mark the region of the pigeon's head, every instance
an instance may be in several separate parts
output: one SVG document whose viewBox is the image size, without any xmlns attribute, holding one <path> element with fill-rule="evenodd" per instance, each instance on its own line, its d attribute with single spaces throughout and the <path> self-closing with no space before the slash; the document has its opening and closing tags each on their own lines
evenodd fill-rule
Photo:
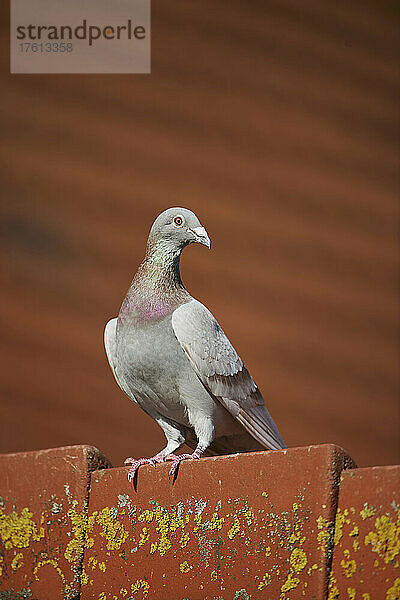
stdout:
<svg viewBox="0 0 400 600">
<path fill-rule="evenodd" d="M 201 224 L 196 215 L 188 209 L 176 207 L 167 209 L 158 216 L 154 222 L 151 228 L 148 241 L 151 246 L 161 244 L 172 250 L 179 251 L 189 244 L 196 242 L 200 243 L 210 248 L 211 243 L 206 230 Z"/>
</svg>

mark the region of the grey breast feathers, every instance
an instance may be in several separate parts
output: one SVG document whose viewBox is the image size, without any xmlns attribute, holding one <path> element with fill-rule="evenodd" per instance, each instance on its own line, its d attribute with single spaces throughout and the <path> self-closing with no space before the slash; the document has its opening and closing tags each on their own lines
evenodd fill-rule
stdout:
<svg viewBox="0 0 400 600">
<path fill-rule="evenodd" d="M 123 379 L 118 373 L 117 348 L 116 334 L 117 326 L 117 318 L 112 318 L 106 325 L 104 333 L 104 343 L 107 357 L 112 371 L 116 381 L 121 389 L 131 398 L 134 400 L 133 396 Z"/>
</svg>

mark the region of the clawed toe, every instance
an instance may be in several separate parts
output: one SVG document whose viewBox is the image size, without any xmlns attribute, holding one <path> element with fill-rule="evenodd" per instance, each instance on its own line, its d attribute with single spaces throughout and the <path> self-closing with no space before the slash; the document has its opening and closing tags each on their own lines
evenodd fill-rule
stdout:
<svg viewBox="0 0 400 600">
<path fill-rule="evenodd" d="M 151 458 L 146 458 L 136 459 L 132 457 L 125 458 L 124 464 L 131 467 L 128 473 L 128 480 L 134 483 L 136 489 L 137 474 L 139 467 L 145 464 L 150 464 L 155 467 L 159 463 L 163 462 L 165 460 L 165 456 L 161 453 L 160 453 L 155 456 Z"/>
<path fill-rule="evenodd" d="M 185 460 L 190 459 L 197 459 L 200 457 L 194 454 L 184 454 L 176 455 L 172 454 L 167 456 L 166 459 L 172 461 L 173 463 L 169 472 L 169 479 L 173 478 L 173 481 L 175 481 L 177 476 L 180 463 Z"/>
<path fill-rule="evenodd" d="M 128 481 L 131 483 L 132 483 L 135 477 L 137 471 L 134 471 L 133 473 L 130 471 L 129 470 L 127 477 Z"/>
<path fill-rule="evenodd" d="M 153 464 L 151 459 L 139 459 L 127 458 L 125 461 L 125 465 L 127 465 L 131 467 L 128 473 L 128 479 L 130 482 L 134 482 L 136 476 L 140 466 L 144 465 L 145 464 Z"/>
</svg>

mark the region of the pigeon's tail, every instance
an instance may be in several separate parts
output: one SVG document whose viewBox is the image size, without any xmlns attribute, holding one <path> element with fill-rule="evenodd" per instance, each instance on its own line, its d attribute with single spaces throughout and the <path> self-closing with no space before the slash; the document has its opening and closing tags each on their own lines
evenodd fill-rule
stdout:
<svg viewBox="0 0 400 600">
<path fill-rule="evenodd" d="M 240 409 L 237 419 L 243 426 L 263 447 L 275 450 L 284 449 L 287 447 L 282 438 L 272 418 L 264 405 L 253 406 L 244 409 Z"/>
</svg>

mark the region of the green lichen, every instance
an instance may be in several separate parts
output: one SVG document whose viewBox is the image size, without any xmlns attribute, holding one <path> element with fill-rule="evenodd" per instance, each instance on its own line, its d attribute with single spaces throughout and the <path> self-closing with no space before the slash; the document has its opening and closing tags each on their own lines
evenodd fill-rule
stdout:
<svg viewBox="0 0 400 600">
<path fill-rule="evenodd" d="M 28 589 L 24 588 L 20 590 L 17 593 L 12 587 L 10 590 L 4 591 L 0 591 L 0 600 L 28 600 L 33 597 L 32 596 L 32 592 Z"/>
</svg>

